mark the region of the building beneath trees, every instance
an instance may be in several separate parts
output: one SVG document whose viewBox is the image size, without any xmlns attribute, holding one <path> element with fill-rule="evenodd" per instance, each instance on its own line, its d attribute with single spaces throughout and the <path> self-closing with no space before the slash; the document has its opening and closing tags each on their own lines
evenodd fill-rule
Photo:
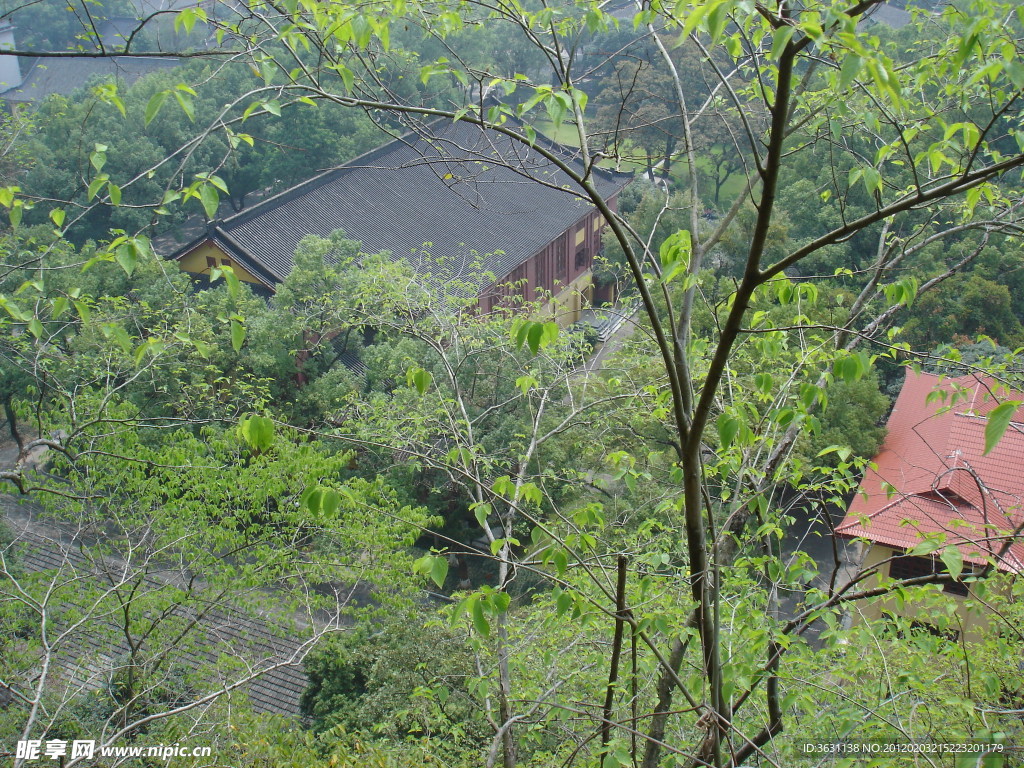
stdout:
<svg viewBox="0 0 1024 768">
<path fill-rule="evenodd" d="M 604 219 L 591 203 L 570 191 L 570 177 L 537 150 L 542 147 L 579 175 L 586 170 L 577 152 L 539 137 L 532 147 L 466 122 L 442 120 L 395 139 L 337 168 L 323 173 L 236 214 L 209 222 L 206 231 L 168 254 L 188 272 L 207 276 L 215 266 L 230 265 L 242 280 L 271 291 L 291 273 L 296 245 L 308 234 L 326 237 L 339 230 L 360 243 L 363 253 L 385 252 L 410 264 L 420 278 L 443 292 L 476 297 L 481 312 L 523 301 L 541 301 L 560 322 L 574 322 L 588 303 L 605 301 L 611 296 L 594 294 L 592 267 L 600 248 Z M 614 209 L 618 194 L 633 176 L 592 166 L 590 179 Z"/>
<path fill-rule="evenodd" d="M 9 105 L 26 104 L 38 104 L 53 95 L 68 96 L 89 85 L 112 80 L 126 88 L 147 74 L 179 66 L 179 60 L 174 57 L 69 55 L 57 57 L 44 57 L 24 60 L 15 56 L 0 56 L 0 103 L 5 102 Z M 124 40 L 139 23 L 135 18 L 118 18 L 102 21 L 98 26 L 99 39 L 110 51 L 124 48 Z M 16 27 L 12 24 L 0 19 L 0 50 L 17 49 Z"/>
<path fill-rule="evenodd" d="M 841 536 L 863 540 L 866 546 L 862 568 L 879 568 L 878 577 L 906 579 L 944 572 L 962 560 L 962 579 L 945 585 L 944 591 L 957 597 L 961 624 L 967 637 L 977 637 L 986 622 L 983 610 L 968 610 L 965 603 L 971 592 L 971 583 L 962 580 L 992 564 L 999 572 L 1024 573 L 1024 428 L 1024 406 L 1016 409 L 1001 440 L 987 454 L 985 432 L 991 412 L 1004 401 L 1024 401 L 1024 393 L 1008 391 L 991 378 L 971 375 L 952 378 L 909 371 L 887 424 L 888 434 L 836 532 Z M 910 616 L 907 607 L 890 597 L 868 605 L 864 615 L 876 619 L 886 611 Z"/>
</svg>

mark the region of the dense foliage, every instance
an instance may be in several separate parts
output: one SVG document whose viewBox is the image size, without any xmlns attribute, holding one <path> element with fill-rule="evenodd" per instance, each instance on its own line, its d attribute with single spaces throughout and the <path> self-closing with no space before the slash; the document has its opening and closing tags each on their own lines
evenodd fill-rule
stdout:
<svg viewBox="0 0 1024 768">
<path fill-rule="evenodd" d="M 1021 278 L 1022 10 L 990 0 L 914 9 L 907 31 L 893 31 L 862 18 L 879 3 L 754 4 L 724 0 L 616 10 L 592 3 L 293 2 L 183 8 L 146 21 L 136 54 L 165 34 L 191 56 L 128 87 L 111 80 L 4 115 L 0 199 L 10 224 L 0 236 L 0 394 L 12 443 L 0 551 L 0 618 L 13 629 L 0 640 L 1 740 L 97 738 L 104 745 L 205 740 L 238 766 L 713 766 L 842 764 L 848 756 L 807 752 L 806 743 L 1021 742 L 1020 583 L 994 570 L 944 572 L 906 583 L 808 544 L 807 520 L 841 511 L 885 436 L 883 422 L 906 368 L 989 372 L 999 384 L 1020 389 L 1024 310 Z M 436 119 L 471 121 L 554 163 L 540 130 L 577 149 L 585 171 L 564 168 L 575 192 L 609 219 L 595 282 L 616 287 L 639 311 L 595 355 L 593 332 L 561 326 L 547 302 L 514 300 L 484 314 L 467 286 L 503 277 L 474 275 L 440 295 L 394 254 L 368 254 L 342 231 L 302 239 L 290 275 L 266 297 L 221 266 L 196 284 L 152 245 L 353 158 L 401 131 L 426 133 Z M 43 2 L 30 22 L 27 8 L 2 8 L 38 50 L 91 49 L 96 35 L 80 22 L 130 10 Z M 279 668 L 303 666 L 308 681 L 299 721 L 258 713 L 244 691 Z M 594 163 L 638 172 L 613 209 L 589 177 Z M 968 639 L 959 622 L 968 608 L 988 616 L 981 640 Z M 955 563 L 957 548 L 932 539 L 925 554 Z M 883 621 L 859 616 L 874 598 L 887 600 Z M 959 578 L 970 591 L 965 605 L 941 590 Z M 995 439 L 1009 422 L 990 420 Z"/>
</svg>

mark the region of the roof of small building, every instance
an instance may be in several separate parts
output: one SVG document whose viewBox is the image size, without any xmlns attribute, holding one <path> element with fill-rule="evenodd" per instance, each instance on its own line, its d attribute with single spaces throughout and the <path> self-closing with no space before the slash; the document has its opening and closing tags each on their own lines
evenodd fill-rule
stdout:
<svg viewBox="0 0 1024 768">
<path fill-rule="evenodd" d="M 987 415 L 1003 401 L 1024 401 L 1024 393 L 1010 391 L 989 377 L 971 375 L 953 378 L 909 371 L 888 423 L 888 435 L 836 532 L 842 536 L 866 539 L 901 550 L 911 550 L 929 535 L 943 534 L 947 543 L 957 545 L 967 563 L 982 564 L 992 560 L 1001 571 L 1024 572 L 1024 540 L 1016 536 L 1007 549 L 1006 543 L 1024 524 L 1024 407 L 1018 408 L 1002 438 L 988 454 L 984 453 Z"/>
<path fill-rule="evenodd" d="M 37 102 L 55 94 L 66 96 L 87 85 L 91 79 L 112 77 L 128 86 L 143 76 L 152 72 L 177 66 L 179 62 L 176 58 L 122 56 L 104 57 L 72 56 L 68 57 L 37 59 L 25 76 L 21 85 L 3 92 L 1 98 L 11 102 Z"/>
<path fill-rule="evenodd" d="M 910 13 L 904 9 L 888 5 L 879 4 L 875 6 L 866 13 L 862 19 L 862 23 L 878 23 L 894 29 L 901 29 L 912 21 L 912 17 Z"/>
<path fill-rule="evenodd" d="M 303 236 L 310 234 L 326 237 L 341 229 L 367 253 L 389 252 L 393 258 L 410 262 L 417 273 L 441 284 L 460 280 L 477 289 L 505 276 L 539 252 L 594 209 L 590 203 L 571 192 L 570 177 L 537 151 L 538 146 L 555 153 L 579 174 L 585 170 L 579 152 L 538 137 L 534 148 L 464 121 L 439 121 L 397 138 L 339 168 L 325 172 L 233 216 L 211 222 L 206 234 L 170 254 L 179 258 L 208 240 L 214 242 L 255 276 L 272 284 L 284 280 L 292 269 L 294 250 Z M 594 167 L 591 176 L 599 192 L 609 198 L 632 180 L 632 175 Z"/>
</svg>

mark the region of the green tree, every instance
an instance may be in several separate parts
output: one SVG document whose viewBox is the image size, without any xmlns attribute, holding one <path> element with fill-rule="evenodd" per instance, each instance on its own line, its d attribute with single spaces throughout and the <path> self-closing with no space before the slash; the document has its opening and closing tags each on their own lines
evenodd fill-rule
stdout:
<svg viewBox="0 0 1024 768">
<path fill-rule="evenodd" d="M 858 462 L 809 463 L 796 449 L 802 436 L 820 430 L 829 392 L 864 381 L 880 354 L 913 354 L 888 333 L 907 308 L 955 273 L 960 262 L 938 264 L 932 245 L 971 230 L 1016 231 L 1019 169 L 1024 165 L 1016 108 L 1020 95 L 1020 8 L 990 0 L 975 0 L 917 20 L 915 48 L 899 50 L 877 33 L 858 34 L 857 24 L 878 2 L 753 6 L 729 0 L 644 8 L 632 20 L 648 39 L 651 65 L 671 89 L 673 110 L 644 118 L 644 125 L 675 122 L 689 221 L 657 245 L 612 212 L 589 173 L 601 146 L 574 51 L 584 35 L 614 27 L 612 16 L 591 4 L 539 7 L 434 2 L 351 6 L 301 0 L 274 10 L 290 23 L 263 27 L 267 45 L 240 49 L 256 72 L 273 71 L 220 120 L 235 126 L 244 118 L 322 101 L 405 118 L 411 129 L 428 117 L 470 121 L 563 169 L 578 195 L 605 215 L 641 298 L 643 334 L 623 358 L 623 372 L 574 377 L 575 339 L 536 319 L 480 318 L 417 290 L 398 291 L 402 322 L 389 324 L 394 346 L 415 359 L 379 360 L 391 382 L 318 430 L 322 440 L 370 447 L 446 474 L 473 514 L 493 569 L 490 582 L 459 597 L 452 618 L 472 631 L 470 647 L 480 665 L 472 686 L 490 730 L 484 764 L 542 763 L 742 766 L 763 752 L 780 761 L 794 753 L 785 729 L 827 710 L 829 728 L 851 713 L 814 708 L 816 685 L 836 686 L 802 678 L 803 633 L 820 621 L 834 638 L 843 609 L 878 593 L 860 585 L 873 571 L 858 571 L 848 583 L 806 592 L 803 607 L 784 618 L 781 600 L 816 575 L 808 557 L 780 552 L 790 489 L 839 498 L 855 488 Z M 544 79 L 486 71 L 459 59 L 456 50 L 418 64 L 421 83 L 442 83 L 455 104 L 429 102 L 388 68 L 392 29 L 408 24 L 444 45 L 480 22 L 537 49 L 549 64 Z M 715 180 L 697 157 L 696 119 L 721 100 L 728 106 L 737 152 L 749 162 L 738 196 L 714 223 L 700 223 Z M 713 98 L 692 104 L 669 46 L 682 37 L 711 72 Z M 579 473 L 544 466 L 544 453 L 570 431 L 585 438 L 594 459 Z M 552 123 L 574 128 L 584 171 L 576 171 L 535 134 L 540 109 Z M 783 193 L 791 173 L 814 181 L 800 190 L 804 210 L 787 232 Z M 171 181 L 170 199 L 217 198 L 212 177 Z M 413 568 L 440 586 L 447 582 L 447 552 L 418 558 Z M 29 325 L 28 345 L 45 333 L 44 319 L 8 300 L 12 321 Z M 882 732 L 888 710 L 876 701 L 857 711 L 865 732 Z M 496 382 L 463 378 L 481 349 L 489 349 Z M 956 732 L 974 729 L 980 717 L 958 698 Z M 715 255 L 732 245 L 731 275 L 715 275 Z M 524 572 L 548 588 L 517 595 Z M 623 429 L 608 425 L 612 413 L 628 402 Z M 517 426 L 510 431 L 490 428 L 496 412 Z M 110 259 L 127 258 L 128 240 L 111 246 Z M 26 201 L 8 189 L 5 206 L 13 211 Z M 824 291 L 811 276 L 836 278 L 837 288 Z M 902 595 L 908 585 L 888 582 L 878 589 Z M 242 321 L 225 318 L 235 340 Z M 917 584 L 949 582 L 945 572 Z"/>
</svg>

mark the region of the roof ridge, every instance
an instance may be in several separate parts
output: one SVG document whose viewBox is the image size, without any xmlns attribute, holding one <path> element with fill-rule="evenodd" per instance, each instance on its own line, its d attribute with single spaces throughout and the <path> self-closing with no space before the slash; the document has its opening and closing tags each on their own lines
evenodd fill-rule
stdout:
<svg viewBox="0 0 1024 768">
<path fill-rule="evenodd" d="M 250 208 L 240 211 L 220 220 L 218 227 L 238 225 L 252 220 L 267 209 L 276 207 L 321 187 L 347 172 L 366 165 L 367 161 L 380 157 L 397 148 L 399 144 L 410 145 L 428 138 L 415 129 L 409 129 L 400 135 L 345 162 L 337 167 L 329 169 L 265 199 Z M 581 157 L 569 151 L 570 147 L 538 133 L 534 144 L 543 143 L 550 150 L 556 150 L 567 162 L 582 161 Z M 445 116 L 440 116 L 426 122 L 429 127 L 449 122 L 453 125 L 460 123 L 477 128 L 484 132 L 495 127 L 463 119 L 453 120 Z M 602 168 L 593 164 L 590 173 L 599 173 L 609 180 L 632 177 L 631 173 Z M 520 118 L 511 117 L 518 125 L 526 125 Z M 514 140 L 507 134 L 499 132 L 502 136 Z M 455 159 L 441 157 L 442 162 Z M 411 137 L 415 139 L 411 142 L 405 141 Z"/>
</svg>

